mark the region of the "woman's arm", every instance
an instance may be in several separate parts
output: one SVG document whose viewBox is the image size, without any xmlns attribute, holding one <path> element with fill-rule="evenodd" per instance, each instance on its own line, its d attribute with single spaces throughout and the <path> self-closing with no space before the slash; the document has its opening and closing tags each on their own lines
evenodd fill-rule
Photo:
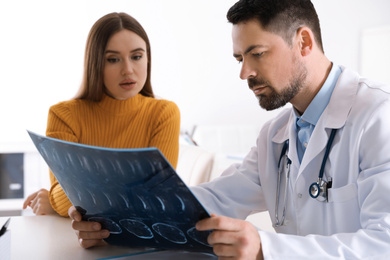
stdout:
<svg viewBox="0 0 390 260">
<path fill-rule="evenodd" d="M 75 133 L 78 132 L 77 124 L 72 121 L 74 120 L 72 117 L 70 111 L 67 106 L 60 103 L 59 104 L 52 106 L 49 111 L 47 125 L 46 136 L 71 142 L 78 142 L 78 138 L 77 138 Z M 68 217 L 68 210 L 72 205 L 67 196 L 59 184 L 57 180 L 50 170 L 50 177 L 51 187 L 49 193 L 50 204 L 57 213 L 64 217 Z"/>
<path fill-rule="evenodd" d="M 163 106 L 157 109 L 160 111 L 155 111 L 154 117 L 152 123 L 153 130 L 152 131 L 152 135 L 150 140 L 149 147 L 157 147 L 163 154 L 173 167 L 176 168 L 178 162 L 179 146 L 180 124 L 180 113 L 179 109 L 175 103 L 169 101 L 165 101 Z"/>
</svg>

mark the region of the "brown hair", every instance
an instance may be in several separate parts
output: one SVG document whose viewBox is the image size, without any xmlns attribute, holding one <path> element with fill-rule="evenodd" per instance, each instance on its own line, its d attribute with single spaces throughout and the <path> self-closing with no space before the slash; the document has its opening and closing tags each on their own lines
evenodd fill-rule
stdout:
<svg viewBox="0 0 390 260">
<path fill-rule="evenodd" d="M 240 0 L 229 9 L 227 16 L 228 21 L 234 25 L 243 22 L 256 19 L 265 30 L 275 33 L 282 37 L 291 47 L 292 44 L 292 38 L 302 26 L 308 26 L 313 32 L 316 41 L 320 49 L 324 52 L 319 19 L 316 11 L 311 1 L 309 0 Z"/>
<path fill-rule="evenodd" d="M 146 44 L 148 62 L 147 69 L 147 76 L 145 84 L 140 92 L 143 96 L 154 97 L 154 95 L 151 84 L 151 56 L 150 43 L 146 32 L 138 21 L 126 13 L 110 13 L 100 18 L 92 27 L 88 36 L 85 50 L 84 65 L 83 80 L 80 88 L 75 98 L 78 99 L 86 99 L 94 101 L 101 101 L 105 88 L 103 79 L 104 57 L 106 46 L 111 36 L 120 31 L 125 29 L 134 32 L 144 40 Z"/>
</svg>

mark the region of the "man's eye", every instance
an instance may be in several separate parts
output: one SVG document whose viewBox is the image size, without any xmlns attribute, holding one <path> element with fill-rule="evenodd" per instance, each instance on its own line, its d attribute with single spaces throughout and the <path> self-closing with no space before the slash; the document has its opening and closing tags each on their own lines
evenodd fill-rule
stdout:
<svg viewBox="0 0 390 260">
<path fill-rule="evenodd" d="M 262 56 L 263 54 L 263 52 L 258 52 L 260 53 L 254 53 L 253 56 L 258 57 Z"/>
</svg>

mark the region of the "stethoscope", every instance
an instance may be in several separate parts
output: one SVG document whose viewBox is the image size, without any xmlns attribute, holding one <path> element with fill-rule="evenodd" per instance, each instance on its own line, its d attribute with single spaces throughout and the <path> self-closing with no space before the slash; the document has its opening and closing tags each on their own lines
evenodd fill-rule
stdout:
<svg viewBox="0 0 390 260">
<path fill-rule="evenodd" d="M 284 225 L 286 210 L 287 201 L 288 185 L 289 187 L 290 170 L 292 162 L 288 157 L 289 140 L 285 140 L 278 163 L 278 178 L 276 195 L 275 210 L 275 214 L 276 222 L 273 227 L 279 227 Z M 328 158 L 329 154 L 337 129 L 332 129 L 330 136 L 328 140 L 324 156 L 322 162 L 317 182 L 312 183 L 309 188 L 309 196 L 321 202 L 328 201 L 328 189 L 330 189 L 332 185 L 332 180 L 330 179 L 327 181 L 323 180 L 324 171 L 326 162 Z M 278 212 L 280 196 L 280 188 L 281 180 L 283 173 L 283 169 L 282 165 L 285 165 L 286 179 L 284 191 L 284 204 L 281 221 L 279 219 Z"/>
</svg>

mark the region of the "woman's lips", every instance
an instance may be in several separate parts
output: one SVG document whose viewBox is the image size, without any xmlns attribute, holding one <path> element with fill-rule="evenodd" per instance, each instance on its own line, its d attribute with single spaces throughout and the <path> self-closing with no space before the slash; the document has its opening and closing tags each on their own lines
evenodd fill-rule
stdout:
<svg viewBox="0 0 390 260">
<path fill-rule="evenodd" d="M 131 89 L 135 86 L 136 82 L 132 80 L 126 80 L 122 81 L 119 85 L 123 88 L 126 89 Z"/>
</svg>

